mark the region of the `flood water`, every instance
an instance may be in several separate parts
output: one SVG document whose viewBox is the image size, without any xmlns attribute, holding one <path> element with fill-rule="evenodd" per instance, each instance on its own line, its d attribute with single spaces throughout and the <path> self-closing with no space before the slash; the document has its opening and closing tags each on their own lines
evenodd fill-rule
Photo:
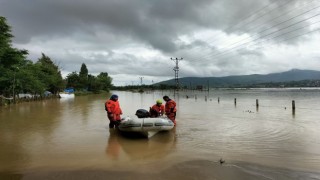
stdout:
<svg viewBox="0 0 320 180">
<path fill-rule="evenodd" d="M 177 102 L 177 126 L 170 132 L 159 133 L 149 139 L 127 137 L 114 130 L 109 130 L 104 104 L 110 94 L 106 94 L 83 96 L 77 96 L 73 99 L 56 99 L 37 102 L 24 103 L 0 108 L 0 179 L 132 179 L 136 177 L 140 179 L 320 179 L 320 89 L 251 89 L 241 90 L 181 91 L 177 93 L 170 91 L 153 91 L 141 93 L 125 92 L 115 92 L 119 97 L 119 101 L 123 111 L 123 116 L 134 116 L 136 109 L 147 109 L 166 94 Z M 292 100 L 295 100 L 296 110 L 292 111 Z M 256 99 L 259 99 L 259 108 L 256 107 Z M 220 159 L 225 160 L 223 164 L 218 163 Z"/>
</svg>

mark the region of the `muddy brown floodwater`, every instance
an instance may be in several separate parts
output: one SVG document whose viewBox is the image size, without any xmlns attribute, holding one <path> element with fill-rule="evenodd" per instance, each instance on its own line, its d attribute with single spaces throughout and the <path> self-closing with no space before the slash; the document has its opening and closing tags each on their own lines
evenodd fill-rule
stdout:
<svg viewBox="0 0 320 180">
<path fill-rule="evenodd" d="M 208 92 L 200 91 L 181 91 L 177 93 L 170 91 L 154 91 L 138 93 L 119 91 L 112 92 L 118 94 L 120 103 L 125 116 L 134 116 L 136 109 L 147 109 L 163 96 L 168 95 L 177 102 L 177 125 L 172 131 L 159 133 L 149 139 L 125 136 L 118 131 L 109 129 L 104 104 L 110 94 L 105 94 L 75 97 L 74 99 L 56 99 L 39 102 L 24 103 L 0 108 L 0 179 L 178 179 L 308 179 L 320 179 L 320 89 L 301 89 L 258 89 L 212 90 Z M 296 103 L 296 111 L 291 110 L 292 100 Z M 259 108 L 256 107 L 256 99 L 259 99 Z M 220 159 L 225 162 L 220 164 Z"/>
</svg>

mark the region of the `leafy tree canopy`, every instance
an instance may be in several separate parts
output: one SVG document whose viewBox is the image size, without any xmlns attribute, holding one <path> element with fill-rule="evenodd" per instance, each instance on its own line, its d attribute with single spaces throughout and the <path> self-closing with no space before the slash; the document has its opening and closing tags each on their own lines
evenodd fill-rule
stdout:
<svg viewBox="0 0 320 180">
<path fill-rule="evenodd" d="M 16 94 L 23 93 L 29 93 L 42 95 L 45 91 L 49 91 L 55 94 L 67 87 L 74 87 L 75 89 L 82 90 L 84 89 L 95 92 L 99 92 L 99 90 L 110 90 L 112 79 L 108 75 L 108 73 L 100 73 L 97 77 L 89 74 L 87 67 L 84 63 L 82 63 L 79 74 L 73 72 L 68 75 L 65 80 L 63 80 L 60 69 L 52 60 L 51 58 L 43 53 L 36 63 L 34 63 L 27 59 L 28 51 L 17 49 L 12 47 L 12 38 L 14 37 L 11 33 L 11 27 L 8 25 L 5 17 L 0 16 L 0 95 L 15 97 Z"/>
<path fill-rule="evenodd" d="M 38 59 L 36 65 L 40 66 L 42 78 L 42 82 L 46 85 L 46 89 L 50 91 L 55 94 L 61 90 L 63 89 L 63 79 L 60 71 L 59 70 L 58 66 L 54 64 L 50 57 L 46 56 L 43 52 L 42 55 L 42 57 Z"/>
</svg>

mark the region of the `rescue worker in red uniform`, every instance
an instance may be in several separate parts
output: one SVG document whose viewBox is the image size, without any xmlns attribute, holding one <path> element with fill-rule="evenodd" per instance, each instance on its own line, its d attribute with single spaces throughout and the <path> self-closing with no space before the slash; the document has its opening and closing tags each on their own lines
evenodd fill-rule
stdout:
<svg viewBox="0 0 320 180">
<path fill-rule="evenodd" d="M 151 107 L 150 108 L 150 112 L 149 110 L 150 116 L 151 117 L 158 117 L 163 115 L 164 113 L 164 105 L 162 105 L 162 100 L 158 99 L 156 102 L 156 104 L 155 104 Z"/>
<path fill-rule="evenodd" d="M 110 98 L 110 99 L 105 102 L 105 109 L 107 112 L 108 118 L 110 122 L 109 124 L 109 128 L 114 128 L 114 127 L 119 125 L 120 123 L 122 111 L 119 104 L 118 97 L 117 95 L 113 94 Z"/>
<path fill-rule="evenodd" d="M 168 118 L 174 123 L 175 126 L 176 124 L 176 120 L 175 120 L 177 108 L 176 110 L 176 102 L 168 97 L 169 96 L 163 96 L 164 101 L 166 101 L 165 108 L 165 113 Z"/>
</svg>

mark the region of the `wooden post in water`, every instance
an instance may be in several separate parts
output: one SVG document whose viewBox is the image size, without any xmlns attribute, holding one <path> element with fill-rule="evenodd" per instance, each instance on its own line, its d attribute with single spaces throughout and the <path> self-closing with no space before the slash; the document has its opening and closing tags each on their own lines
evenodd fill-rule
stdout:
<svg viewBox="0 0 320 180">
<path fill-rule="evenodd" d="M 218 104 L 220 101 L 220 97 L 218 97 Z"/>
<path fill-rule="evenodd" d="M 234 99 L 234 103 L 236 106 L 237 101 L 235 97 Z"/>
<path fill-rule="evenodd" d="M 292 111 L 293 119 L 295 116 L 295 102 L 296 101 L 292 100 Z"/>
<path fill-rule="evenodd" d="M 197 99 L 197 95 L 195 95 L 195 99 Z"/>
<path fill-rule="evenodd" d="M 260 100 L 256 99 L 256 107 L 259 107 L 259 101 Z"/>
<path fill-rule="evenodd" d="M 295 102 L 296 101 L 292 100 L 292 110 L 295 111 Z"/>
</svg>

